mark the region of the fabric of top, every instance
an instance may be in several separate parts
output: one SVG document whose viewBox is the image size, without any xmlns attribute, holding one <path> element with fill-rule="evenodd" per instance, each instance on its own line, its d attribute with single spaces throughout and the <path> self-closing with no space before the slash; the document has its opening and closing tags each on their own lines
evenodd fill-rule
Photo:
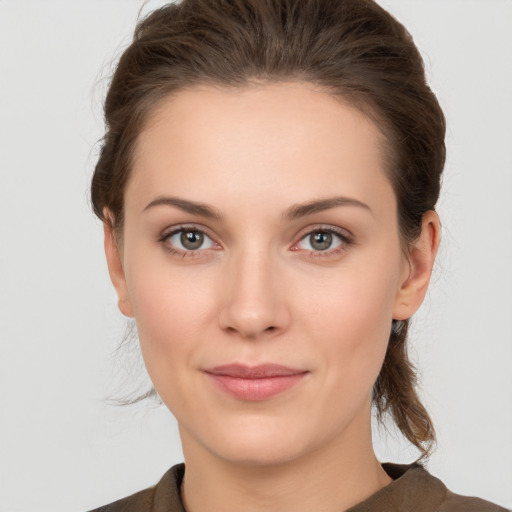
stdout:
<svg viewBox="0 0 512 512">
<path fill-rule="evenodd" d="M 438 479 L 432 476 L 420 464 L 402 465 L 386 463 L 382 466 L 388 474 L 394 481 L 371 496 L 363 502 L 347 510 L 346 512 L 511 512 L 507 509 L 478 498 L 461 496 L 453 493 Z M 105 506 L 96 509 L 90 512 L 186 512 L 180 494 L 180 488 L 185 470 L 185 464 L 179 464 L 168 470 L 157 485 Z"/>
</svg>

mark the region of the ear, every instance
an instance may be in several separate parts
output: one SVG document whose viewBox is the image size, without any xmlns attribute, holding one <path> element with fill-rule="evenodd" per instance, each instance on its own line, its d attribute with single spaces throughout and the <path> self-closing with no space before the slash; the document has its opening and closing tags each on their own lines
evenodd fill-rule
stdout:
<svg viewBox="0 0 512 512">
<path fill-rule="evenodd" d="M 413 243 L 409 248 L 408 253 L 405 257 L 403 274 L 401 278 L 401 284 L 396 296 L 393 311 L 393 319 L 400 320 L 405 320 L 411 317 L 420 307 L 425 297 L 430 280 L 435 259 L 440 241 L 440 223 L 438 215 L 435 211 L 431 210 L 423 214 L 421 234 Z"/>
<path fill-rule="evenodd" d="M 117 242 L 110 216 L 105 216 L 106 220 L 103 222 L 104 230 L 104 245 L 108 268 L 112 283 L 117 293 L 118 299 L 118 307 L 122 314 L 128 317 L 134 316 L 132 307 L 128 292 L 122 261 L 122 257 L 118 242 Z"/>
</svg>

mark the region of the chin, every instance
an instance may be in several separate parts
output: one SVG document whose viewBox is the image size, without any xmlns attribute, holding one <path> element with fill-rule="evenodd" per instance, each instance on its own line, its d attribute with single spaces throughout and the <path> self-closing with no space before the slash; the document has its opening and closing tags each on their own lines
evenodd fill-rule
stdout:
<svg viewBox="0 0 512 512">
<path fill-rule="evenodd" d="M 265 440 L 260 442 L 255 442 L 243 441 L 239 443 L 230 443 L 220 454 L 220 447 L 216 447 L 218 456 L 227 462 L 237 465 L 249 467 L 264 467 L 282 465 L 298 459 L 304 454 L 295 443 L 286 442 L 282 439 Z"/>
<path fill-rule="evenodd" d="M 185 456 L 187 459 L 187 446 L 196 446 L 200 445 L 216 458 L 232 464 L 249 467 L 257 467 L 281 465 L 300 458 L 310 451 L 314 451 L 313 441 L 318 442 L 318 437 L 307 428 L 293 428 L 293 424 L 283 425 L 268 417 L 256 418 L 240 420 L 234 425 L 219 425 L 215 428 L 210 428 L 206 437 L 202 431 L 202 439 L 192 439 L 193 434 L 180 428 Z"/>
</svg>

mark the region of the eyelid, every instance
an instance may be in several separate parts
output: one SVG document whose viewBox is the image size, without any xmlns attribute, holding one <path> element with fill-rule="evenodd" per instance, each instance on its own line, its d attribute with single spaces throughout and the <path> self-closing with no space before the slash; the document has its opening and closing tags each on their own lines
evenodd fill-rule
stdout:
<svg viewBox="0 0 512 512">
<path fill-rule="evenodd" d="M 349 240 L 353 240 L 354 236 L 352 232 L 345 228 L 341 228 L 341 227 L 330 224 L 313 224 L 301 229 L 294 238 L 298 241 L 296 243 L 312 233 L 320 231 L 324 231 L 333 233 L 338 235 L 344 239 Z"/>
<path fill-rule="evenodd" d="M 174 234 L 175 234 L 181 231 L 197 231 L 203 233 L 213 240 L 216 241 L 217 236 L 212 233 L 211 229 L 201 224 L 193 223 L 180 223 L 175 225 L 169 226 L 162 230 L 159 236 L 159 240 L 163 240 Z"/>
<path fill-rule="evenodd" d="M 304 252 L 308 252 L 312 254 L 316 257 L 329 256 L 345 251 L 347 247 L 355 243 L 354 235 L 347 229 L 327 224 L 317 224 L 319 225 L 308 226 L 300 231 L 295 238 L 296 240 L 291 246 L 290 250 L 298 252 L 300 251 Z M 321 231 L 331 233 L 340 238 L 341 244 L 333 249 L 327 249 L 324 251 L 313 251 L 306 249 L 301 249 L 297 247 L 299 243 L 312 234 L 318 232 L 323 232 Z"/>
<path fill-rule="evenodd" d="M 179 254 L 183 256 L 197 256 L 207 251 L 224 249 L 222 245 L 215 234 L 212 234 L 210 229 L 202 224 L 192 223 L 185 223 L 166 227 L 158 237 L 158 241 L 162 243 L 166 249 L 174 254 Z M 289 250 L 296 252 L 308 252 L 313 254 L 317 257 L 330 256 L 347 250 L 348 246 L 355 244 L 354 236 L 348 229 L 328 224 L 319 224 L 315 225 L 310 225 L 300 230 Z M 170 237 L 182 231 L 186 230 L 197 231 L 202 233 L 214 243 L 215 247 L 206 249 L 188 250 L 182 250 L 173 246 L 167 242 Z M 321 231 L 329 232 L 339 237 L 342 243 L 333 249 L 327 249 L 324 251 L 314 251 L 298 248 L 297 245 L 308 236 L 316 232 Z"/>
<path fill-rule="evenodd" d="M 162 243 L 168 251 L 174 254 L 179 254 L 185 257 L 197 256 L 201 253 L 212 250 L 218 250 L 222 248 L 222 245 L 217 241 L 217 237 L 211 234 L 211 230 L 204 225 L 192 223 L 182 223 L 184 224 L 179 224 L 165 228 L 158 237 L 158 242 Z M 178 233 L 183 231 L 196 231 L 202 233 L 213 242 L 214 247 L 194 250 L 183 250 L 172 245 L 168 242 L 169 238 Z"/>
</svg>

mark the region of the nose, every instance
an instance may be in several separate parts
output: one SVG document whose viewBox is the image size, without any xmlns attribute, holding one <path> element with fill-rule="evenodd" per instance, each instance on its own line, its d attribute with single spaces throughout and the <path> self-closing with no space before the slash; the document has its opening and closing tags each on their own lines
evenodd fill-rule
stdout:
<svg viewBox="0 0 512 512">
<path fill-rule="evenodd" d="M 291 317 L 288 303 L 286 299 L 287 292 L 282 283 L 282 273 L 278 263 L 263 251 L 246 251 L 242 254 L 233 257 L 225 269 L 223 284 L 225 294 L 219 317 L 220 327 L 224 330 L 248 340 L 254 340 L 264 337 L 273 337 L 285 331 L 289 326 Z"/>
</svg>

